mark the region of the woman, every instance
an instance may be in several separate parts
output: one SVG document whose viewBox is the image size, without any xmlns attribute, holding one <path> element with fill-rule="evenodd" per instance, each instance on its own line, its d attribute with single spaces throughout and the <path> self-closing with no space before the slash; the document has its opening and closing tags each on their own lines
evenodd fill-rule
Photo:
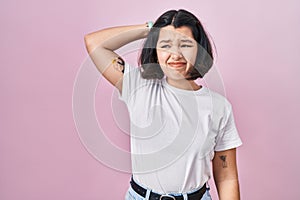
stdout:
<svg viewBox="0 0 300 200">
<path fill-rule="evenodd" d="M 226 98 L 195 82 L 196 78 L 202 78 L 209 70 L 213 63 L 213 55 L 210 41 L 199 20 L 190 12 L 183 10 L 170 10 L 161 15 L 154 24 L 150 22 L 144 24 L 109 28 L 85 35 L 86 47 L 95 65 L 106 79 L 118 89 L 121 98 L 127 105 L 131 121 L 130 131 L 131 137 L 132 175 L 126 199 L 159 199 L 163 200 L 172 199 L 211 199 L 207 182 L 210 178 L 213 171 L 214 179 L 220 199 L 236 200 L 240 198 L 236 158 L 236 148 L 242 144 L 235 126 L 231 105 Z M 139 60 L 140 67 L 136 68 L 130 66 L 118 55 L 113 51 L 133 41 L 146 38 Z M 211 162 L 214 169 L 211 170 Z"/>
</svg>

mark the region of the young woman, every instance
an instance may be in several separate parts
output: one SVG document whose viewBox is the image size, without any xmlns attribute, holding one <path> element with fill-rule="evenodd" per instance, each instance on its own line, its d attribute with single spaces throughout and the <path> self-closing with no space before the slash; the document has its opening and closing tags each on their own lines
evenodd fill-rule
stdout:
<svg viewBox="0 0 300 200">
<path fill-rule="evenodd" d="M 131 121 L 130 131 L 131 137 L 132 175 L 130 186 L 126 195 L 126 200 L 136 199 L 163 200 L 173 199 L 190 200 L 211 199 L 207 182 L 211 177 L 212 171 L 220 200 L 238 200 L 240 195 L 236 159 L 236 148 L 242 144 L 235 126 L 231 105 L 225 97 L 195 82 L 196 78 L 202 78 L 209 70 L 213 64 L 213 56 L 211 43 L 199 20 L 190 12 L 183 10 L 170 10 L 161 15 L 154 24 L 150 22 L 144 24 L 109 28 L 85 35 L 86 47 L 95 65 L 106 79 L 118 89 L 121 98 L 127 105 Z M 146 37 L 139 61 L 140 67 L 132 67 L 113 51 L 131 42 Z"/>
</svg>

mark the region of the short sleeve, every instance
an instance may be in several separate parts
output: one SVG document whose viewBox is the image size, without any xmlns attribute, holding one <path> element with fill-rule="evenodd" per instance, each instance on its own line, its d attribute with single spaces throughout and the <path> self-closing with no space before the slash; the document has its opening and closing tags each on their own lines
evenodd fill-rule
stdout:
<svg viewBox="0 0 300 200">
<path fill-rule="evenodd" d="M 125 102 L 126 104 L 128 101 L 128 100 L 132 94 L 141 83 L 143 81 L 140 73 L 140 69 L 137 67 L 133 67 L 126 63 L 125 62 L 124 71 L 122 82 L 122 90 L 121 94 L 119 91 L 119 99 Z"/>
<path fill-rule="evenodd" d="M 222 151 L 230 149 L 235 148 L 242 145 L 242 142 L 236 127 L 234 118 L 231 106 L 230 107 L 227 116 L 228 116 L 223 126 L 219 131 L 216 141 L 215 151 Z"/>
</svg>

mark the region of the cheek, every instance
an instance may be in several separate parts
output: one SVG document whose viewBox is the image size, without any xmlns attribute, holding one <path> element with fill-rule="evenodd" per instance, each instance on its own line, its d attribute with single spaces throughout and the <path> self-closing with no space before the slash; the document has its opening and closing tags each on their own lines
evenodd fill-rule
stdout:
<svg viewBox="0 0 300 200">
<path fill-rule="evenodd" d="M 195 64 L 197 53 L 197 49 L 195 48 L 191 49 L 187 49 L 182 51 L 182 53 L 187 62 L 193 65 Z"/>
<path fill-rule="evenodd" d="M 189 63 L 188 62 L 186 72 L 190 71 L 194 66 L 193 64 Z"/>
<path fill-rule="evenodd" d="M 157 49 L 157 54 L 158 60 L 160 64 L 165 64 L 170 55 L 170 53 L 166 51 L 158 50 Z"/>
</svg>

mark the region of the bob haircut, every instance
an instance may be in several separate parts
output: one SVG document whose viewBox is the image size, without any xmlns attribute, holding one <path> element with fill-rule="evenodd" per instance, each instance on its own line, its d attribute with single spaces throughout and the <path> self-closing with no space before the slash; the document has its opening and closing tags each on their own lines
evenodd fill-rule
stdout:
<svg viewBox="0 0 300 200">
<path fill-rule="evenodd" d="M 204 29 L 201 23 L 195 15 L 185 10 L 181 9 L 177 11 L 175 10 L 170 10 L 161 15 L 156 21 L 150 31 L 146 39 L 142 50 L 140 56 L 139 60 L 139 64 L 141 67 L 141 76 L 146 79 L 161 79 L 165 76 L 158 62 L 156 47 L 159 37 L 160 29 L 166 26 L 171 25 L 177 28 L 182 26 L 186 26 L 190 28 L 192 32 L 193 36 L 197 43 L 197 55 L 195 63 L 192 63 L 193 67 L 188 73 L 187 80 L 195 80 L 198 78 L 202 78 L 209 70 L 213 64 L 213 59 L 212 46 Z"/>
</svg>

